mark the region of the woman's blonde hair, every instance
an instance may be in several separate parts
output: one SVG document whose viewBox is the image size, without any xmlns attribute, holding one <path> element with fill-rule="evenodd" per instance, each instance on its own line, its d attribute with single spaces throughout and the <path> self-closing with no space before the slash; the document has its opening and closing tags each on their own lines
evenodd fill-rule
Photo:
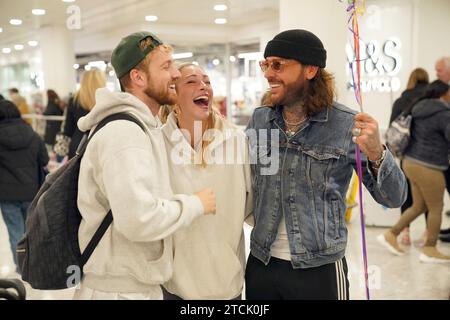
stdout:
<svg viewBox="0 0 450 320">
<path fill-rule="evenodd" d="M 409 77 L 407 85 L 407 89 L 413 89 L 418 83 L 427 84 L 429 83 L 429 76 L 426 70 L 422 68 L 415 68 L 411 73 Z"/>
<path fill-rule="evenodd" d="M 203 133 L 210 129 L 223 130 L 227 121 L 217 109 L 213 105 L 206 121 L 206 125 L 203 129 Z M 182 111 L 179 106 L 179 105 L 162 105 L 159 112 L 159 117 L 163 124 L 166 122 L 168 117 L 171 112 L 175 112 L 174 113 L 177 119 Z M 204 158 L 206 147 L 212 142 L 212 138 L 207 140 L 208 141 L 202 140 L 202 151 L 201 166 L 206 168 L 206 163 Z M 177 69 L 181 72 L 184 68 L 192 66 L 204 70 L 196 64 L 188 62 L 178 65 Z"/>
<path fill-rule="evenodd" d="M 102 88 L 106 86 L 106 77 L 104 73 L 98 69 L 93 69 L 88 71 L 84 72 L 80 82 L 80 89 L 75 93 L 74 97 L 74 101 L 78 103 L 84 110 L 90 111 L 94 107 L 95 103 L 95 93 L 97 89 Z"/>
</svg>

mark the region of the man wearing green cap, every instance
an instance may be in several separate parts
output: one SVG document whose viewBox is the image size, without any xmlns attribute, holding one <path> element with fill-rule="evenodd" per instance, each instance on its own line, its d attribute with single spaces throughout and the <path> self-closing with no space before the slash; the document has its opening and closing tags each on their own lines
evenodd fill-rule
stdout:
<svg viewBox="0 0 450 320">
<path fill-rule="evenodd" d="M 168 280 L 172 273 L 172 241 L 170 235 L 178 229 L 188 225 L 197 217 L 215 212 L 215 197 L 210 188 L 193 195 L 173 195 L 169 184 L 168 161 L 157 115 L 161 104 L 172 104 L 176 102 L 175 82 L 180 75 L 171 58 L 172 49 L 150 32 L 138 32 L 125 37 L 113 51 L 111 60 L 123 92 L 112 92 L 104 88 L 96 91 L 96 105 L 89 114 L 79 120 L 78 125 L 81 131 L 85 132 L 95 128 L 100 121 L 113 114 L 126 113 L 135 118 L 145 130 L 135 123 L 127 120 L 117 120 L 109 122 L 92 137 L 81 162 L 79 178 L 78 205 L 82 218 L 79 230 L 79 246 L 83 252 L 108 211 L 112 211 L 113 221 L 84 267 L 84 276 L 74 299 L 163 299 L 160 285 Z"/>
</svg>

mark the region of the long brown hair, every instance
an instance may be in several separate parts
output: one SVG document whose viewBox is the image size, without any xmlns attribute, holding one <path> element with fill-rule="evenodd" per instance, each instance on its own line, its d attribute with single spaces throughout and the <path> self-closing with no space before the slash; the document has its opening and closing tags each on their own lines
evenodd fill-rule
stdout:
<svg viewBox="0 0 450 320">
<path fill-rule="evenodd" d="M 308 116 L 318 113 L 332 106 L 334 98 L 336 97 L 336 94 L 334 80 L 334 76 L 323 68 L 319 68 L 314 78 L 310 80 L 305 82 L 305 90 L 302 97 L 302 101 L 305 108 Z M 270 101 L 268 96 L 265 101 Z"/>
<path fill-rule="evenodd" d="M 427 84 L 429 83 L 429 76 L 426 70 L 422 68 L 415 68 L 411 73 L 409 77 L 407 85 L 407 89 L 413 89 L 418 83 Z"/>
</svg>

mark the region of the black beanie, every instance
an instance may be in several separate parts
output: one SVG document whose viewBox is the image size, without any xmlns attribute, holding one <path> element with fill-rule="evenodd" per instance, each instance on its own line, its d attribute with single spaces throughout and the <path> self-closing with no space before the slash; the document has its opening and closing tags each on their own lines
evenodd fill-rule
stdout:
<svg viewBox="0 0 450 320">
<path fill-rule="evenodd" d="M 317 66 L 324 69 L 326 65 L 326 51 L 320 39 L 312 33 L 306 30 L 295 29 L 281 32 L 273 38 L 273 40 L 269 41 L 265 49 L 264 58 L 271 56 L 275 56 L 290 59 L 294 59 L 305 65 Z"/>
</svg>

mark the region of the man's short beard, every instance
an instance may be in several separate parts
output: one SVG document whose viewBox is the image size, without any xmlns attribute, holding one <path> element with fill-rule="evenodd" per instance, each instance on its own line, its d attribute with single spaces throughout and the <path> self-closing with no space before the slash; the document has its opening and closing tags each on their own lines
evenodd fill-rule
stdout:
<svg viewBox="0 0 450 320">
<path fill-rule="evenodd" d="M 147 72 L 147 77 L 149 85 L 147 87 L 144 91 L 145 94 L 150 98 L 155 100 L 160 105 L 172 105 L 176 103 L 177 102 L 176 95 L 174 98 L 169 92 L 167 88 L 164 92 L 164 88 L 162 88 L 158 91 L 153 85 L 152 77 Z"/>
<path fill-rule="evenodd" d="M 148 97 L 153 99 L 158 102 L 159 105 L 172 105 L 176 103 L 177 101 L 176 97 L 172 97 L 166 90 L 166 93 L 162 92 L 157 92 L 154 88 L 150 87 L 148 87 L 148 88 L 144 90 L 144 92 Z"/>
</svg>

